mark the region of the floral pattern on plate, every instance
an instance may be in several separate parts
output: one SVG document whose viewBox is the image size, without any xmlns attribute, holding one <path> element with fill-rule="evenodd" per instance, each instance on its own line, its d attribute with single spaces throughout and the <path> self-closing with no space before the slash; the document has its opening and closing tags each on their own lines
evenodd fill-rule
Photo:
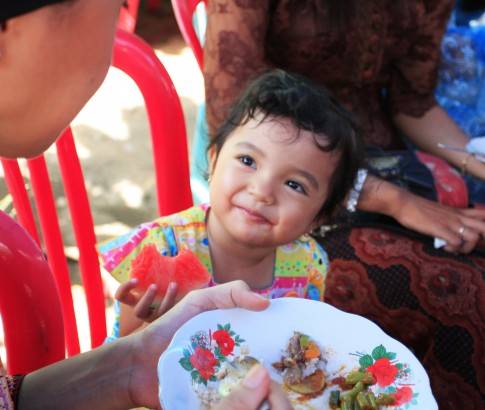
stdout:
<svg viewBox="0 0 485 410">
<path fill-rule="evenodd" d="M 359 357 L 360 370 L 371 373 L 376 380 L 376 384 L 373 390 L 376 394 L 382 393 L 394 395 L 395 401 L 395 405 L 391 408 L 398 409 L 407 409 L 418 404 L 418 393 L 413 393 L 413 384 L 409 382 L 409 377 L 412 371 L 409 365 L 398 361 L 396 353 L 388 351 L 382 344 L 373 349 L 371 354 L 365 353 L 357 353 L 354 355 Z"/>
<path fill-rule="evenodd" d="M 178 362 L 185 370 L 189 372 L 194 383 L 207 385 L 209 381 L 217 381 L 215 375 L 220 369 L 221 364 L 228 360 L 228 356 L 234 355 L 234 349 L 239 346 L 245 341 L 231 329 L 231 325 L 228 323 L 224 325 L 217 324 L 217 331 L 199 331 L 192 336 L 190 346 L 183 349 L 183 356 Z"/>
</svg>

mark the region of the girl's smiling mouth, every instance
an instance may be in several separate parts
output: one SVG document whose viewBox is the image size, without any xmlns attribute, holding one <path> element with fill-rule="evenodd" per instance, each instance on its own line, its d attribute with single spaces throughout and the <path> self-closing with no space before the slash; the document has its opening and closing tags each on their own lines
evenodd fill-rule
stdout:
<svg viewBox="0 0 485 410">
<path fill-rule="evenodd" d="M 254 223 L 264 224 L 268 224 L 270 225 L 272 224 L 266 217 L 259 213 L 255 211 L 240 206 L 236 206 L 236 210 L 237 209 L 244 215 L 246 219 Z"/>
</svg>

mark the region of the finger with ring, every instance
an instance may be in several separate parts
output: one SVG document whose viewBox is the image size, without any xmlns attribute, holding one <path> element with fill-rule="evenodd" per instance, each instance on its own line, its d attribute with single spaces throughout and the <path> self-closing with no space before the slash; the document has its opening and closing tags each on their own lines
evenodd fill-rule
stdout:
<svg viewBox="0 0 485 410">
<path fill-rule="evenodd" d="M 465 226 L 461 226 L 458 232 L 462 238 L 463 239 L 465 231 L 466 231 L 466 227 Z"/>
</svg>

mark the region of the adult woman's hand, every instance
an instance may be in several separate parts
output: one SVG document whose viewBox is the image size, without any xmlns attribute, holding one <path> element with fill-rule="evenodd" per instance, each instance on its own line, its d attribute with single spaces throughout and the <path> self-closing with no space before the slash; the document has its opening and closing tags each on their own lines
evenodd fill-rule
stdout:
<svg viewBox="0 0 485 410">
<path fill-rule="evenodd" d="M 369 175 L 364 185 L 358 204 L 358 208 L 365 211 L 376 212 L 390 216 L 397 220 L 400 224 L 412 230 L 426 235 L 444 240 L 446 244 L 444 249 L 451 252 L 469 253 L 476 247 L 480 240 L 485 238 L 485 210 L 452 208 L 421 197 L 379 178 Z"/>
<path fill-rule="evenodd" d="M 239 386 L 215 408 L 218 410 L 258 410 L 265 399 L 272 410 L 289 410 L 293 408 L 282 389 L 278 384 L 271 380 L 269 374 L 265 368 L 260 365 L 256 365 L 251 370 Z"/>
<path fill-rule="evenodd" d="M 485 210 L 452 208 L 420 197 L 407 192 L 403 191 L 399 205 L 395 206 L 396 212 L 392 215 L 404 226 L 419 232 L 442 239 L 446 242 L 444 249 L 450 252 L 470 253 L 485 236 Z"/>
<path fill-rule="evenodd" d="M 214 287 L 192 291 L 170 310 L 139 333 L 128 336 L 133 342 L 133 358 L 132 373 L 130 377 L 130 383 L 128 387 L 134 406 L 148 406 L 152 408 L 159 408 L 158 393 L 157 362 L 161 354 L 165 350 L 174 334 L 185 322 L 199 313 L 210 310 L 239 307 L 256 311 L 263 310 L 269 305 L 269 301 L 250 290 L 247 284 L 242 281 L 235 281 Z"/>
</svg>

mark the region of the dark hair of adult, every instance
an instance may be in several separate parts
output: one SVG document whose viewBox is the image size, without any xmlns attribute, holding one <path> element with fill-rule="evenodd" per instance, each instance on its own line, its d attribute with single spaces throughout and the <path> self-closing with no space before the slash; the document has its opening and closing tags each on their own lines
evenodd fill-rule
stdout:
<svg viewBox="0 0 485 410">
<path fill-rule="evenodd" d="M 21 15 L 49 5 L 62 2 L 67 0 L 8 0 L 0 6 L 0 22 L 3 23 L 7 20 L 14 17 Z"/>
<path fill-rule="evenodd" d="M 247 123 L 251 119 L 257 119 L 261 122 L 268 118 L 273 119 L 283 118 L 291 120 L 297 129 L 311 132 L 314 136 L 314 141 L 318 148 L 326 152 L 336 151 L 341 155 L 330 179 L 327 198 L 318 214 L 316 219 L 324 219 L 334 215 L 352 187 L 358 170 L 363 163 L 363 144 L 359 130 L 350 113 L 344 108 L 322 87 L 299 75 L 276 69 L 264 73 L 251 82 L 230 110 L 228 117 L 220 126 L 211 140 L 208 150 L 213 151 L 217 159 L 221 149 L 227 139 L 236 128 Z M 298 133 L 294 138 L 300 138 Z"/>
</svg>

